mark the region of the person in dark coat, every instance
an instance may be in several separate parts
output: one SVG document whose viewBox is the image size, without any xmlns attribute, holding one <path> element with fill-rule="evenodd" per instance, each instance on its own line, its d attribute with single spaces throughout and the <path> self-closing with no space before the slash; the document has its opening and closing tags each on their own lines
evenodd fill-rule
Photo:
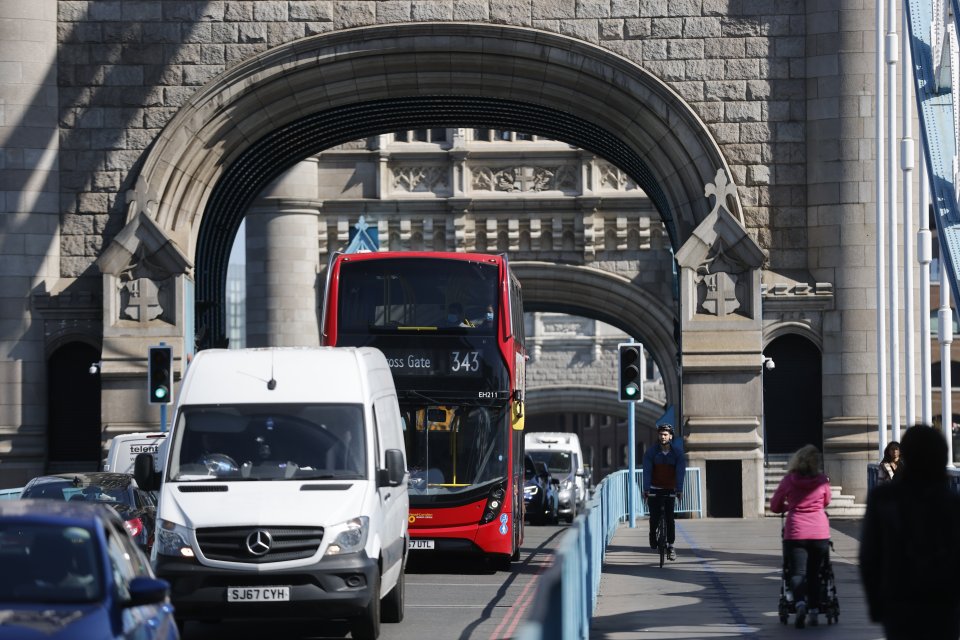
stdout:
<svg viewBox="0 0 960 640">
<path fill-rule="evenodd" d="M 652 549 L 658 548 L 656 532 L 661 515 L 661 510 L 665 510 L 667 549 L 667 556 L 670 561 L 676 560 L 675 539 L 675 500 L 682 498 L 685 475 L 686 463 L 681 440 L 674 440 L 674 427 L 668 423 L 657 426 L 658 444 L 647 449 L 642 457 L 642 490 L 644 499 L 648 502 L 650 518 L 649 542 Z"/>
<path fill-rule="evenodd" d="M 879 466 L 878 475 L 878 482 L 887 482 L 895 478 L 900 469 L 900 445 L 897 441 L 892 441 L 885 447 L 883 458 Z"/>
<path fill-rule="evenodd" d="M 947 474 L 947 443 L 938 430 L 924 426 L 915 426 L 906 431 L 900 443 L 902 467 L 894 481 L 881 484 L 870 491 L 863 523 L 859 555 L 860 573 L 866 594 L 870 619 L 882 624 L 888 639 L 958 640 L 960 634 L 960 497 L 949 488 Z"/>
</svg>

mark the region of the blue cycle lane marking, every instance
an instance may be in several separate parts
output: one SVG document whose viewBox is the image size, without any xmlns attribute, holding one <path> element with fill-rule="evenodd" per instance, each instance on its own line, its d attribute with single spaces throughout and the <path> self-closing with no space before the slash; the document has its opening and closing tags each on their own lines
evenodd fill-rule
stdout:
<svg viewBox="0 0 960 640">
<path fill-rule="evenodd" d="M 752 629 L 743 613 L 737 605 L 737 601 L 727 589 L 720 577 L 720 573 L 712 561 L 705 556 L 703 552 L 696 544 L 694 539 L 680 523 L 676 521 L 676 530 L 682 537 L 701 565 L 708 577 L 711 585 L 716 592 L 735 623 L 742 626 L 746 629 Z"/>
</svg>

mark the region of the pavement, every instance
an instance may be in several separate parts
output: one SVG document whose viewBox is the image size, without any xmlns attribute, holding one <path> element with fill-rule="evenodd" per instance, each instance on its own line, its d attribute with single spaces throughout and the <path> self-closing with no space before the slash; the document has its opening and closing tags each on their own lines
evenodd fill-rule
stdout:
<svg viewBox="0 0 960 640">
<path fill-rule="evenodd" d="M 882 640 L 882 627 L 869 621 L 864 594 L 860 583 L 857 558 L 861 520 L 831 520 L 832 556 L 840 614 L 838 623 L 829 626 L 821 614 L 819 626 L 795 629 L 792 615 L 787 625 L 781 624 L 778 615 L 782 561 L 779 518 L 741 519 L 677 519 L 677 560 L 659 568 L 659 555 L 648 547 L 648 520 L 638 518 L 635 529 L 622 524 L 608 547 L 602 571 L 598 600 L 590 630 L 590 640 L 653 640 L 747 638 L 754 639 L 805 638 L 857 640 Z"/>
</svg>

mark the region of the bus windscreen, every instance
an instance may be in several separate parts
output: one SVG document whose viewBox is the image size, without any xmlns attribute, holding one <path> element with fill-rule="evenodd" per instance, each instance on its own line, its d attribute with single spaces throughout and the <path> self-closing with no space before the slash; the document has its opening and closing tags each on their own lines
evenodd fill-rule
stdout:
<svg viewBox="0 0 960 640">
<path fill-rule="evenodd" d="M 340 267 L 338 331 L 344 334 L 397 333 L 411 331 L 426 331 L 444 334 L 495 335 L 498 299 L 498 267 L 494 264 L 457 260 L 425 260 L 398 258 L 372 261 L 344 261 Z"/>
</svg>

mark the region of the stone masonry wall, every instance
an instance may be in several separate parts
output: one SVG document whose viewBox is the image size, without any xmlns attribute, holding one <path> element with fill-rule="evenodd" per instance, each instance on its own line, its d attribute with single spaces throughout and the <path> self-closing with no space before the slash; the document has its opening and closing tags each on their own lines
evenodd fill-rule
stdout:
<svg viewBox="0 0 960 640">
<path fill-rule="evenodd" d="M 172 115 L 206 82 L 241 61 L 285 42 L 337 30 L 376 24 L 428 21 L 469 21 L 524 26 L 567 35 L 616 51 L 660 78 L 687 100 L 707 125 L 729 161 L 744 204 L 747 226 L 774 263 L 784 268 L 804 268 L 806 226 L 801 212 L 804 202 L 804 1 L 730 3 L 723 0 L 599 0 L 277 1 L 166 2 L 159 0 L 60 1 L 58 18 L 63 236 L 62 275 L 68 278 L 89 275 L 100 248 L 122 227 L 126 205 L 123 192 L 131 186 L 131 172 L 144 150 Z M 770 224 L 777 224 L 781 234 L 771 233 Z"/>
</svg>

